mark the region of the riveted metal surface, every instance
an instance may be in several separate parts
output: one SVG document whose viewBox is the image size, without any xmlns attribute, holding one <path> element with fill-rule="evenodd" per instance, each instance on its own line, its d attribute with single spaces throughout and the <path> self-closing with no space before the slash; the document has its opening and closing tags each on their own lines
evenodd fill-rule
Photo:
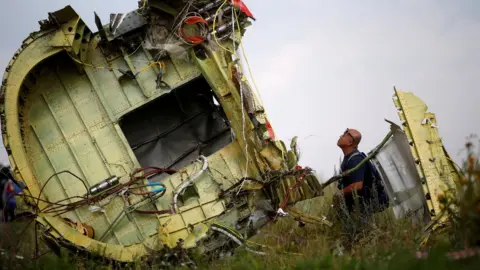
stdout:
<svg viewBox="0 0 480 270">
<path fill-rule="evenodd" d="M 454 187 L 458 176 L 448 155 L 444 150 L 439 135 L 434 114 L 427 112 L 428 108 L 420 99 L 411 93 L 396 91 L 396 96 L 401 109 L 401 113 L 399 113 L 400 119 L 405 119 L 407 126 L 405 129 L 408 139 L 413 141 L 412 151 L 415 159 L 419 161 L 418 165 L 422 173 L 420 176 L 425 178 L 424 191 L 430 198 L 427 202 L 430 208 L 430 211 L 437 214 L 441 212 L 437 195 L 441 192 L 445 192 L 446 189 Z"/>
</svg>

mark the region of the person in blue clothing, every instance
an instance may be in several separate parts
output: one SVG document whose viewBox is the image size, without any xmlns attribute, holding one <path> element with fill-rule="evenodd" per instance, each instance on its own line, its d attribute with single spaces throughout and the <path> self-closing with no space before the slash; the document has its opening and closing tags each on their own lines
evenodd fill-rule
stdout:
<svg viewBox="0 0 480 270">
<path fill-rule="evenodd" d="M 341 166 L 341 171 L 344 173 L 351 171 L 339 181 L 337 186 L 339 191 L 334 196 L 334 206 L 343 225 L 343 229 L 352 236 L 364 229 L 371 215 L 385 205 L 386 194 L 380 182 L 380 178 L 375 168 L 369 161 L 365 162 L 359 168 L 358 166 L 367 157 L 364 153 L 359 151 L 358 147 L 362 139 L 361 133 L 355 129 L 346 129 L 341 135 L 337 142 L 337 146 L 342 150 L 344 157 Z M 381 200 L 373 200 L 373 197 L 377 199 L 381 196 Z"/>
<path fill-rule="evenodd" d="M 344 132 L 339 138 L 336 145 L 342 150 L 344 157 L 341 166 L 341 171 L 345 172 L 354 168 L 363 160 L 363 156 L 359 155 L 358 145 L 361 141 L 362 137 L 361 133 L 357 130 L 353 129 L 346 129 Z M 366 168 L 365 164 L 340 180 L 337 185 L 339 192 L 335 195 L 337 200 L 344 197 L 346 206 L 349 213 L 353 211 L 354 201 L 354 197 L 361 198 L 361 193 L 363 186 Z"/>
<path fill-rule="evenodd" d="M 15 218 L 15 210 L 17 207 L 16 194 L 21 194 L 25 186 L 23 182 L 19 181 L 15 181 L 12 175 L 8 166 L 0 165 L 0 187 L 1 195 L 0 199 L 1 203 L 1 216 L 0 220 L 4 222 L 12 222 Z"/>
<path fill-rule="evenodd" d="M 10 178 L 5 185 L 4 188 L 2 196 L 2 200 L 4 204 L 3 217 L 3 221 L 6 222 L 10 222 L 14 220 L 15 216 L 15 210 L 16 206 L 15 193 L 16 195 L 15 189 L 15 185 L 14 183 Z"/>
</svg>

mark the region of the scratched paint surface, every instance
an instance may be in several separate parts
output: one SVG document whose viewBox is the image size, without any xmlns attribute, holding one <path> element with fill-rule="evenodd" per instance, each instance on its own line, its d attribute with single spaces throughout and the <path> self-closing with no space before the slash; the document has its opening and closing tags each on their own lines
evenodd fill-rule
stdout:
<svg viewBox="0 0 480 270">
<path fill-rule="evenodd" d="M 416 161 L 420 176 L 424 178 L 423 184 L 424 192 L 430 198 L 427 202 L 430 212 L 437 213 L 441 212 L 438 199 L 438 194 L 450 188 L 455 188 L 458 178 L 458 173 L 453 162 L 444 150 L 441 138 L 439 135 L 437 122 L 434 114 L 427 111 L 428 109 L 424 102 L 412 93 L 400 91 L 396 91 L 394 98 L 394 102 L 397 108 L 400 119 L 404 124 L 403 127 L 408 138 L 411 143 L 411 151 Z"/>
</svg>

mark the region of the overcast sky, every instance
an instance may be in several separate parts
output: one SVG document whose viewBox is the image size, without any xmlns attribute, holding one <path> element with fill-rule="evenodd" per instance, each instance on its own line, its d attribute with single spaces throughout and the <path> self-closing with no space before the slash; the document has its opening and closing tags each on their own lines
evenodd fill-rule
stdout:
<svg viewBox="0 0 480 270">
<path fill-rule="evenodd" d="M 301 163 L 315 169 L 325 177 L 330 176 L 342 153 L 336 146 L 336 140 L 346 127 L 357 128 L 363 135 L 361 150 L 368 151 L 380 142 L 388 131 L 388 124 L 384 122 L 384 118 L 398 122 L 398 117 L 391 98 L 394 84 L 400 90 L 412 91 L 422 99 L 437 116 L 441 136 L 447 149 L 456 161 L 462 161 L 462 156 L 458 154 L 465 142 L 465 137 L 472 133 L 480 134 L 480 126 L 475 115 L 479 116 L 480 86 L 480 1 L 475 0 L 455 1 L 437 0 L 407 1 L 390 1 L 248 0 L 247 4 L 257 19 L 244 38 L 248 58 L 272 124 L 278 136 L 288 144 L 293 136 L 298 135 L 302 154 Z M 31 32 L 38 29 L 38 21 L 47 18 L 47 13 L 71 4 L 93 30 L 97 31 L 93 19 L 93 11 L 97 12 L 104 22 L 108 22 L 109 14 L 129 11 L 137 7 L 137 0 L 98 1 L 90 0 L 23 0 L 9 1 L 3 0 L 0 4 L 0 69 L 2 73 L 6 65 L 25 37 Z M 0 162 L 8 162 L 2 147 Z"/>
</svg>

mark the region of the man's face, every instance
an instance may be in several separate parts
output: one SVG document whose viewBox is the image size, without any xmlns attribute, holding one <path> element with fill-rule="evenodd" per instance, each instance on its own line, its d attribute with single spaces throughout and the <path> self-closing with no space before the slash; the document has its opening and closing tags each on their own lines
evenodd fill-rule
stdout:
<svg viewBox="0 0 480 270">
<path fill-rule="evenodd" d="M 349 133 L 349 129 L 346 129 L 342 135 L 341 134 L 337 142 L 337 146 L 342 147 L 340 148 L 345 147 L 351 145 L 353 145 L 354 139 L 354 137 Z"/>
</svg>

